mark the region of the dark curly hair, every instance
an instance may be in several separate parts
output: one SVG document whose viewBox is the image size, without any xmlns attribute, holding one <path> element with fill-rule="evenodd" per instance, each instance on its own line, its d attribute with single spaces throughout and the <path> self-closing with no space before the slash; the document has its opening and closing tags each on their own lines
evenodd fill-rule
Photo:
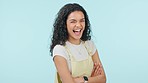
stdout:
<svg viewBox="0 0 148 83">
<path fill-rule="evenodd" d="M 90 32 L 91 32 L 89 19 L 87 13 L 84 9 L 83 7 L 76 3 L 71 3 L 67 4 L 61 8 L 59 12 L 58 11 L 57 16 L 53 25 L 53 36 L 52 34 L 50 49 L 51 55 L 52 57 L 52 52 L 54 47 L 58 44 L 61 45 L 65 45 L 65 43 L 68 39 L 68 33 L 66 23 L 67 19 L 69 14 L 75 11 L 79 11 L 83 12 L 85 19 L 85 29 L 82 35 L 81 40 L 84 41 L 89 40 L 91 39 Z"/>
</svg>

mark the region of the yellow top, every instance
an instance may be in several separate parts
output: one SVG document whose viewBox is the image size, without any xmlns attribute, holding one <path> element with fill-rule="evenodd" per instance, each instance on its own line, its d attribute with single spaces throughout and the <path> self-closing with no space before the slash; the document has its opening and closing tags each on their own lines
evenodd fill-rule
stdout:
<svg viewBox="0 0 148 83">
<path fill-rule="evenodd" d="M 70 73 L 72 73 L 72 77 L 81 77 L 85 75 L 86 76 L 90 77 L 93 67 L 93 63 L 92 58 L 90 54 L 91 54 L 87 47 L 86 46 L 84 42 L 83 45 L 84 45 L 86 49 L 89 54 L 89 55 L 86 60 L 80 61 L 76 61 L 72 54 L 71 53 L 68 47 L 66 45 L 65 47 L 67 51 L 71 61 L 72 72 Z M 58 73 L 56 76 L 55 83 L 61 83 L 57 81 L 61 81 L 60 80 Z"/>
</svg>

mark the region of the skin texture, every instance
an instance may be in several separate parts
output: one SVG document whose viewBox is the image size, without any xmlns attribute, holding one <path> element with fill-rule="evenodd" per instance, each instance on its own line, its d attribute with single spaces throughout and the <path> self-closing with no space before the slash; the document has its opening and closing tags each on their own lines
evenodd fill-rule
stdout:
<svg viewBox="0 0 148 83">
<path fill-rule="evenodd" d="M 66 23 L 68 34 L 68 41 L 72 43 L 72 44 L 76 44 L 76 45 L 80 44 L 81 39 L 80 39 L 82 36 L 83 32 L 85 29 L 85 21 L 84 14 L 80 11 L 73 11 L 75 12 L 71 12 L 68 17 L 66 21 Z M 54 62 L 57 70 L 61 78 L 63 83 L 84 83 L 83 77 L 78 77 L 74 78 L 72 77 L 70 72 L 68 68 L 68 65 L 65 58 L 62 57 L 57 55 L 57 56 L 54 57 Z M 88 83 L 106 83 L 106 78 L 105 73 L 103 67 L 99 58 L 99 55 L 97 51 L 96 51 L 94 55 L 92 57 L 94 63 L 94 67 L 92 71 L 92 73 L 90 77 L 87 78 L 89 79 Z"/>
</svg>

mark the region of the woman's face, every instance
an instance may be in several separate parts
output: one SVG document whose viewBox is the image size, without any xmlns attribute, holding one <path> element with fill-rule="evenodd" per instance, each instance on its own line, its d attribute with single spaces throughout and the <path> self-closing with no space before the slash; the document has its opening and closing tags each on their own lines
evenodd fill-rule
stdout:
<svg viewBox="0 0 148 83">
<path fill-rule="evenodd" d="M 83 12 L 79 11 L 75 11 L 71 13 L 70 13 L 67 19 L 67 23 L 66 21 L 67 25 L 68 35 L 69 35 L 68 39 L 69 41 L 80 40 L 80 39 L 82 36 L 83 32 L 85 28 L 85 18 Z"/>
</svg>

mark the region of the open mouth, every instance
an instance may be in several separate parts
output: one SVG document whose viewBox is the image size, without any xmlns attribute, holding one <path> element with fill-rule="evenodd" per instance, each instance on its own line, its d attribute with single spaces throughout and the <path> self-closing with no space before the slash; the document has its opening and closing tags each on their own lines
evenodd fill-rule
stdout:
<svg viewBox="0 0 148 83">
<path fill-rule="evenodd" d="M 73 30 L 73 31 L 76 35 L 80 35 L 81 31 L 81 29 L 76 29 L 78 30 Z"/>
</svg>

